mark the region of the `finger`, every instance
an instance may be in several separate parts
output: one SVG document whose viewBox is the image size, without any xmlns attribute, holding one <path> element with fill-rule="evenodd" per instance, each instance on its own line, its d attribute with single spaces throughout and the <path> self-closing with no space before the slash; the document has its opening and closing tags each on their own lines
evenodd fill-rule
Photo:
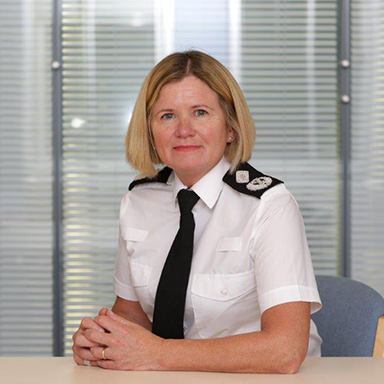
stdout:
<svg viewBox="0 0 384 384">
<path fill-rule="evenodd" d="M 102 348 L 98 347 L 94 347 L 96 348 L 91 348 L 90 351 L 93 356 L 93 360 L 104 360 L 104 361 L 109 360 L 115 360 L 114 355 L 113 349 L 109 347 Z M 103 358 L 103 354 L 102 352 L 104 349 L 104 355 L 105 359 Z"/>
<path fill-rule="evenodd" d="M 112 332 L 117 332 L 121 329 L 121 325 L 129 326 L 135 324 L 115 314 L 111 315 L 105 316 L 96 316 L 94 320 L 94 321 L 102 327 L 107 331 Z"/>
<path fill-rule="evenodd" d="M 80 358 L 90 360 L 96 360 L 95 356 L 92 354 L 90 349 L 88 348 L 82 348 L 75 346 L 73 348 L 73 353 L 80 357 Z"/>
<path fill-rule="evenodd" d="M 97 363 L 99 367 L 106 369 L 117 370 L 121 370 L 118 363 L 112 360 L 97 360 Z"/>
<path fill-rule="evenodd" d="M 108 308 L 104 307 L 101 309 L 100 310 L 98 314 L 99 315 L 106 315 L 108 311 Z"/>
<path fill-rule="evenodd" d="M 112 342 L 112 338 L 110 334 L 103 332 L 97 331 L 92 329 L 88 329 L 84 331 L 84 336 L 89 340 L 97 343 L 102 345 L 103 346 L 109 346 Z"/>
<path fill-rule="evenodd" d="M 93 347 L 100 346 L 99 344 L 86 338 L 84 334 L 85 331 L 82 331 L 73 337 L 74 345 L 81 347 L 89 347 L 87 348 Z"/>
<path fill-rule="evenodd" d="M 84 365 L 84 363 L 83 359 L 81 359 L 78 355 L 74 354 L 73 353 L 73 358 L 76 364 L 80 365 Z"/>
<path fill-rule="evenodd" d="M 74 361 L 79 365 L 86 366 L 86 365 L 83 359 L 79 356 L 74 354 L 73 357 Z M 96 367 L 98 367 L 97 361 L 95 360 L 89 360 L 90 365 Z"/>
<path fill-rule="evenodd" d="M 94 320 L 88 317 L 87 317 L 82 320 L 80 325 L 80 329 L 84 330 L 89 328 L 94 329 L 96 329 L 100 331 L 104 331 L 104 329 L 97 324 Z"/>
<path fill-rule="evenodd" d="M 85 366 L 89 366 L 98 367 L 97 361 L 95 360 L 89 360 L 85 359 L 84 361 L 83 359 L 83 362 Z"/>
</svg>

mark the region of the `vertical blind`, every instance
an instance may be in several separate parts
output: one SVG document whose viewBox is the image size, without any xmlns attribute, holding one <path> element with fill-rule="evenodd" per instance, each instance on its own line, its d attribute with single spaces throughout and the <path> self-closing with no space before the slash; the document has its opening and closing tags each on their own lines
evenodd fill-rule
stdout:
<svg viewBox="0 0 384 384">
<path fill-rule="evenodd" d="M 52 269 L 53 260 L 52 185 L 53 180 L 51 135 L 52 129 L 51 106 L 51 44 L 52 0 L 1 0 L 0 5 L 0 355 L 51 355 L 53 350 Z"/>
<path fill-rule="evenodd" d="M 378 290 L 384 297 L 384 44 L 384 0 L 373 0 L 368 2 L 360 0 L 352 0 L 351 5 L 352 28 L 351 51 L 352 56 L 351 63 L 352 76 L 351 81 L 351 94 L 352 126 L 351 199 L 352 277 L 369 285 Z"/>
</svg>

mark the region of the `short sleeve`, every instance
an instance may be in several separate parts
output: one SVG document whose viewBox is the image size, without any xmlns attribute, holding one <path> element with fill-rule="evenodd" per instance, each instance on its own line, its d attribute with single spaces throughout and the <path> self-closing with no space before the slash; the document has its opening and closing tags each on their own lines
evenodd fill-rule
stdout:
<svg viewBox="0 0 384 384">
<path fill-rule="evenodd" d="M 322 306 L 318 291 L 310 254 L 307 242 L 303 220 L 297 203 L 293 197 L 285 188 L 280 189 L 281 193 L 271 194 L 272 198 L 262 201 L 262 213 L 256 226 L 252 249 L 255 265 L 255 275 L 259 302 L 261 313 L 274 306 L 288 302 L 303 301 L 311 303 L 311 314 L 317 312 Z"/>
<path fill-rule="evenodd" d="M 122 235 L 122 230 L 121 219 L 127 207 L 128 201 L 128 192 L 123 198 L 121 202 L 120 211 L 119 237 L 118 242 L 117 256 L 115 265 L 114 278 L 114 291 L 116 295 L 124 299 L 134 301 L 139 301 L 134 287 L 132 286 L 129 259 L 129 257 L 126 246 L 126 243 Z"/>
</svg>

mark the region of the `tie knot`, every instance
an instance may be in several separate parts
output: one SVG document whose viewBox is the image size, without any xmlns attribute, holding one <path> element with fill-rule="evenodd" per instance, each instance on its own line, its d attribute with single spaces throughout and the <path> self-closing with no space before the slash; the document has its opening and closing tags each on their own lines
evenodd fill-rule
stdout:
<svg viewBox="0 0 384 384">
<path fill-rule="evenodd" d="M 178 201 L 180 208 L 181 215 L 182 214 L 184 214 L 191 213 L 192 209 L 199 199 L 199 196 L 192 190 L 183 189 L 178 192 Z"/>
</svg>

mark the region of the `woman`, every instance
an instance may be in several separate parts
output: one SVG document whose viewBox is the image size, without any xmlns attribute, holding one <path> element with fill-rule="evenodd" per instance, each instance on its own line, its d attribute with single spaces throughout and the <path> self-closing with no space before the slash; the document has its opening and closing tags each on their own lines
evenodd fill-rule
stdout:
<svg viewBox="0 0 384 384">
<path fill-rule="evenodd" d="M 307 356 L 320 356 L 321 339 L 310 316 L 321 307 L 302 219 L 297 203 L 281 181 L 261 173 L 245 162 L 251 157 L 255 134 L 253 121 L 241 90 L 229 71 L 212 57 L 197 51 L 171 54 L 155 66 L 144 82 L 136 103 L 126 139 L 127 161 L 142 173 L 142 178 L 135 180 L 122 200 L 120 211 L 120 233 L 114 287 L 117 297 L 112 312 L 104 307 L 95 319 L 85 318 L 74 336 L 74 359 L 80 365 L 92 365 L 110 369 L 135 370 L 191 370 L 204 371 L 296 373 Z M 160 172 L 156 171 L 154 164 L 167 165 Z"/>
</svg>

